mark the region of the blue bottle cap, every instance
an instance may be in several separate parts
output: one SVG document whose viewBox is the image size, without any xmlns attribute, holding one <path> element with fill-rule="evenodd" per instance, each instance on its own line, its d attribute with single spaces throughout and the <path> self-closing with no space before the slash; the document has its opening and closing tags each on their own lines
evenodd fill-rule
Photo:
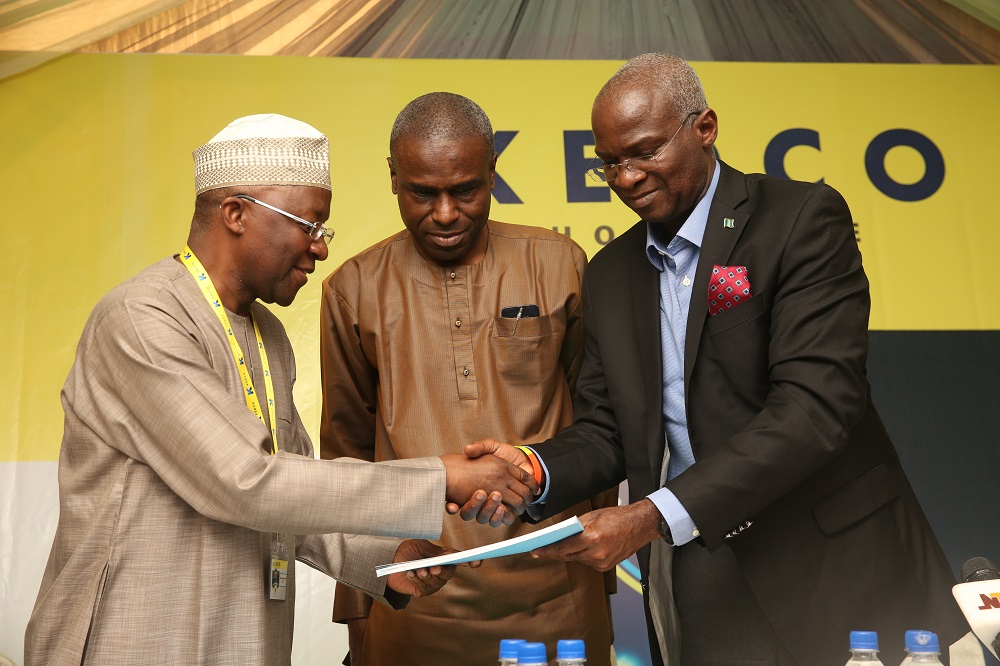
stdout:
<svg viewBox="0 0 1000 666">
<path fill-rule="evenodd" d="M 911 653 L 940 653 L 939 646 L 938 636 L 932 632 L 922 631 L 906 632 L 906 649 Z"/>
<path fill-rule="evenodd" d="M 878 650 L 878 642 L 877 633 L 873 631 L 850 631 L 850 650 Z"/>
<path fill-rule="evenodd" d="M 559 640 L 557 644 L 557 659 L 582 659 L 586 658 L 584 641 L 579 639 L 574 639 L 570 640 Z"/>
<path fill-rule="evenodd" d="M 523 639 L 504 639 L 500 641 L 499 654 L 499 659 L 517 659 L 517 645 L 527 642 Z"/>
<path fill-rule="evenodd" d="M 547 658 L 546 647 L 544 643 L 523 642 L 517 646 L 517 654 L 518 664 L 547 664 L 548 660 Z"/>
</svg>

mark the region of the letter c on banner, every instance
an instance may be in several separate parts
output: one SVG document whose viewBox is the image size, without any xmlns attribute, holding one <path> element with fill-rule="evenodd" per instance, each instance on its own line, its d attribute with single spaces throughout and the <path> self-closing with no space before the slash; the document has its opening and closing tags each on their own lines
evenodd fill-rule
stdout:
<svg viewBox="0 0 1000 666">
<path fill-rule="evenodd" d="M 925 199 L 933 195 L 943 183 L 945 172 L 943 156 L 935 144 L 926 136 L 912 130 L 902 129 L 892 129 L 884 132 L 875 137 L 868 146 L 865 156 L 865 167 L 869 178 L 878 190 L 887 196 L 900 201 L 913 202 Z M 918 182 L 911 184 L 903 184 L 892 179 L 885 170 L 885 156 L 893 148 L 899 146 L 907 146 L 916 150 L 925 162 L 925 173 Z"/>
<path fill-rule="evenodd" d="M 771 140 L 765 150 L 764 157 L 764 168 L 766 174 L 785 179 L 790 179 L 784 165 L 784 158 L 791 148 L 802 145 L 820 150 L 820 140 L 819 133 L 815 130 L 800 128 L 795 128 L 780 132 Z M 815 182 L 824 182 L 822 178 Z"/>
</svg>

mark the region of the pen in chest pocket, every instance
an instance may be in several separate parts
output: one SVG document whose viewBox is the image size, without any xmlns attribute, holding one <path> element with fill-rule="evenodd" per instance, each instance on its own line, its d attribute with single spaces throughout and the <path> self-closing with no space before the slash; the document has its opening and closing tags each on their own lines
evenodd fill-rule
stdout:
<svg viewBox="0 0 1000 666">
<path fill-rule="evenodd" d="M 506 307 L 501 310 L 501 316 L 504 318 L 513 318 L 515 321 L 511 332 L 511 336 L 516 335 L 517 328 L 519 323 L 522 318 L 539 317 L 540 313 L 538 306 L 533 304 L 527 304 L 525 305 Z"/>
</svg>

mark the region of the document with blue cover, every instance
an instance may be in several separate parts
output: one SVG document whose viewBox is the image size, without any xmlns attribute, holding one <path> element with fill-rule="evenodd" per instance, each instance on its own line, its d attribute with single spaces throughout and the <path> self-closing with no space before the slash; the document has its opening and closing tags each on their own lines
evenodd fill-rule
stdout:
<svg viewBox="0 0 1000 666">
<path fill-rule="evenodd" d="M 528 552 L 559 541 L 584 531 L 578 518 L 575 516 L 561 522 L 540 530 L 493 544 L 458 552 L 448 555 L 377 566 L 376 573 L 378 577 L 411 570 L 441 565 L 449 565 L 487 559 Z"/>
</svg>

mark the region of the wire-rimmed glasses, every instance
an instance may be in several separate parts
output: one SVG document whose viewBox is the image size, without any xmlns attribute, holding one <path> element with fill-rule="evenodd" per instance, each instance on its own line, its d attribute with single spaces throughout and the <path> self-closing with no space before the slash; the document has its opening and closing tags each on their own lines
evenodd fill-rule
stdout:
<svg viewBox="0 0 1000 666">
<path fill-rule="evenodd" d="M 592 161 L 587 170 L 588 174 L 593 180 L 603 183 L 613 183 L 623 168 L 627 171 L 637 171 L 646 172 L 654 168 L 657 163 L 657 158 L 661 156 L 673 142 L 680 130 L 692 116 L 696 116 L 701 112 L 693 111 L 686 115 L 666 144 L 656 152 L 628 158 L 619 163 L 607 163 L 597 158 Z"/>
<path fill-rule="evenodd" d="M 234 197 L 247 200 L 276 212 L 296 222 L 304 227 L 304 231 L 314 241 L 321 239 L 328 245 L 333 238 L 335 234 L 334 230 L 326 228 L 324 224 L 311 222 L 246 194 L 238 194 Z"/>
</svg>

